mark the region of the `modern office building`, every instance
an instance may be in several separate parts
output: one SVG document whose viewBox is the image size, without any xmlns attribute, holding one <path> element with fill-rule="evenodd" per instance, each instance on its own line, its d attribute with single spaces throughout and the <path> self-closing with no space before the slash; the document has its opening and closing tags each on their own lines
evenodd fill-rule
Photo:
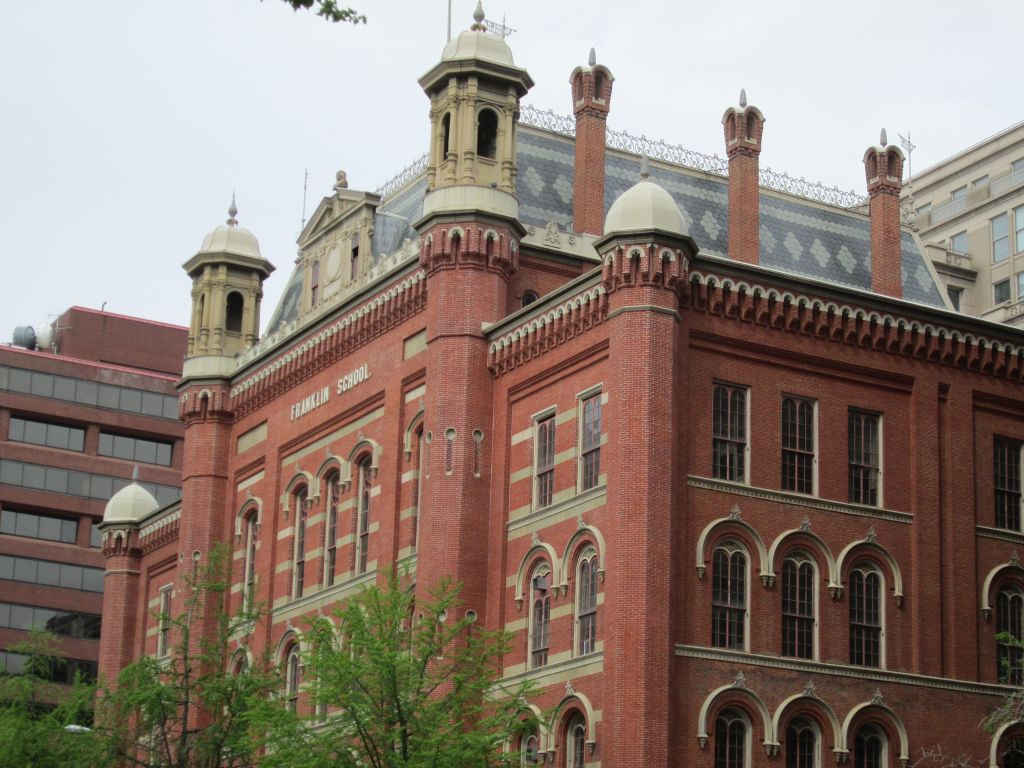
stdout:
<svg viewBox="0 0 1024 768">
<path fill-rule="evenodd" d="M 20 345 L 0 346 L 0 653 L 0 666 L 17 673 L 24 659 L 10 648 L 26 640 L 32 627 L 49 630 L 58 637 L 60 652 L 69 662 L 54 667 L 54 680 L 71 681 L 77 672 L 95 677 L 98 659 L 104 574 L 98 523 L 112 494 L 129 484 L 137 466 L 138 479 L 160 502 L 169 503 L 179 498 L 183 428 L 178 419 L 175 383 L 180 375 L 187 334 L 186 329 L 74 306 L 37 332 L 19 334 Z"/>
<path fill-rule="evenodd" d="M 505 681 L 533 680 L 542 727 L 507 748 L 523 763 L 581 766 L 904 766 L 926 746 L 983 757 L 992 765 L 1019 766 L 1020 723 L 985 733 L 981 718 L 1021 684 L 1020 653 L 1000 632 L 1018 633 L 1024 619 L 1020 456 L 1024 447 L 1024 336 L 1015 328 L 954 312 L 920 240 L 899 222 L 903 153 L 884 143 L 849 155 L 865 166 L 867 212 L 828 190 L 807 189 L 813 198 L 762 186 L 763 114 L 742 97 L 721 116 L 727 161 L 607 131 L 615 78 L 594 56 L 570 74 L 573 120 L 538 114 L 519 104 L 534 81 L 478 17 L 419 79 L 430 108 L 423 130 L 429 156 L 376 194 L 351 190 L 342 172 L 299 237 L 300 255 L 264 338 L 258 338 L 261 285 L 274 268 L 232 210 L 184 265 L 191 282 L 187 357 L 178 390 L 185 429 L 181 503 L 165 505 L 134 484 L 110 500 L 101 529 L 107 568 L 101 674 L 109 676 L 141 654 L 167 655 L 174 645 L 158 616 L 182 604 L 184 574 L 220 544 L 234 551 L 230 610 L 252 597 L 271 611 L 239 653 L 269 649 L 288 671 L 286 694 L 309 711 L 299 663 L 305 617 L 331 608 L 400 565 L 411 570 L 419 597 L 445 576 L 462 583 L 464 604 L 487 627 L 513 632 L 514 647 L 504 660 Z"/>
<path fill-rule="evenodd" d="M 1024 122 L 1020 122 L 913 176 L 902 192 L 906 207 L 914 209 L 914 220 L 926 249 L 927 257 L 933 264 L 954 307 L 959 311 L 1016 326 L 1024 325 Z"/>
</svg>

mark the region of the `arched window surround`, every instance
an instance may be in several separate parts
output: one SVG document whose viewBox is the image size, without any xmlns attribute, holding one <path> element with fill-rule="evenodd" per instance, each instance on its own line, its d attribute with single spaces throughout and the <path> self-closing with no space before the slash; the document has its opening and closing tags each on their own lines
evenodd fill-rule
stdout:
<svg viewBox="0 0 1024 768">
<path fill-rule="evenodd" d="M 863 726 L 874 725 L 882 731 L 891 750 L 892 745 L 900 745 L 898 759 L 904 768 L 910 762 L 909 741 L 905 727 L 894 711 L 881 701 L 882 697 L 879 693 L 874 699 L 854 706 L 849 712 L 843 722 L 841 743 L 847 756 L 850 752 L 856 734 Z"/>
<path fill-rule="evenodd" d="M 827 742 L 839 746 L 842 742 L 842 726 L 832 707 L 817 696 L 810 686 L 804 692 L 789 696 L 780 703 L 772 718 L 773 731 L 781 736 L 785 734 L 784 722 L 788 723 L 799 717 L 815 721 L 819 731 L 819 755 L 821 759 L 821 766 L 825 765 L 824 758 L 820 756 L 820 751 Z M 838 746 L 833 746 L 837 764 L 843 750 Z"/>
<path fill-rule="evenodd" d="M 574 610 L 575 616 L 573 638 L 573 655 L 580 656 L 595 653 L 598 649 L 597 631 L 598 627 L 598 612 L 601 571 L 596 547 L 588 543 L 579 548 L 575 562 L 574 575 L 576 582 L 574 601 Z"/>
<path fill-rule="evenodd" d="M 530 596 L 527 620 L 528 627 L 527 638 L 527 669 L 535 669 L 545 667 L 549 663 L 551 610 L 553 590 L 551 584 L 553 575 L 550 562 L 543 558 L 538 558 L 530 568 L 529 591 Z"/>
<path fill-rule="evenodd" d="M 703 702 L 698 716 L 697 737 L 700 749 L 705 749 L 709 740 L 709 723 L 713 723 L 719 714 L 730 708 L 742 710 L 747 716 L 751 725 L 751 737 L 762 736 L 760 740 L 764 747 L 766 755 L 770 757 L 777 753 L 779 747 L 773 720 L 762 699 L 755 693 L 746 687 L 742 680 L 737 680 L 731 684 L 723 686 L 711 692 Z"/>
<path fill-rule="evenodd" d="M 890 552 L 875 540 L 874 535 L 870 534 L 866 539 L 849 543 L 840 553 L 836 562 L 838 573 L 844 578 L 837 597 L 841 597 L 844 587 L 848 580 L 848 573 L 851 567 L 848 563 L 868 561 L 874 564 L 882 575 L 885 584 L 890 584 L 897 608 L 902 608 L 904 600 L 902 575 L 897 562 Z"/>
<path fill-rule="evenodd" d="M 704 578 L 711 557 L 712 547 L 721 539 L 727 537 L 732 538 L 742 543 L 749 553 L 757 552 L 759 573 L 763 585 L 768 586 L 775 581 L 768 554 L 763 540 L 756 530 L 740 517 L 739 506 L 735 505 L 730 516 L 714 520 L 705 527 L 698 538 L 696 549 L 696 569 L 699 580 Z M 753 563 L 748 561 L 748 567 L 753 567 Z"/>
</svg>

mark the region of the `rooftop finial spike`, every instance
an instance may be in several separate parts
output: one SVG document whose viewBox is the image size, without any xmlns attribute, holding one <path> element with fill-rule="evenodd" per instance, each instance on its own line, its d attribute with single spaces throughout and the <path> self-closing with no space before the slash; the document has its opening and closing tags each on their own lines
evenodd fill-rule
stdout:
<svg viewBox="0 0 1024 768">
<path fill-rule="evenodd" d="M 588 63 L 588 67 L 593 67 L 597 64 L 596 56 L 596 52 L 594 47 L 591 47 L 589 54 Z"/>
<path fill-rule="evenodd" d="M 135 464 L 133 469 L 132 478 L 133 482 L 138 480 L 138 464 Z"/>
<path fill-rule="evenodd" d="M 238 212 L 235 201 L 235 194 L 233 190 L 231 203 L 228 210 L 229 218 L 226 223 L 227 225 L 232 227 L 238 224 L 236 217 Z"/>
<path fill-rule="evenodd" d="M 650 175 L 649 161 L 648 157 L 646 153 L 644 153 L 641 159 L 640 174 L 640 178 L 643 180 L 647 179 Z"/>
<path fill-rule="evenodd" d="M 888 144 L 887 139 L 887 135 L 884 126 L 881 130 L 880 139 L 880 143 L 881 147 L 885 148 Z"/>
<path fill-rule="evenodd" d="M 739 99 L 739 106 L 742 108 L 746 108 L 747 104 L 747 99 L 745 89 L 741 88 Z"/>
<path fill-rule="evenodd" d="M 485 14 L 483 9 L 481 0 L 479 0 L 473 13 L 474 23 L 471 27 L 471 30 L 476 31 L 486 31 L 486 27 L 484 24 Z"/>
</svg>

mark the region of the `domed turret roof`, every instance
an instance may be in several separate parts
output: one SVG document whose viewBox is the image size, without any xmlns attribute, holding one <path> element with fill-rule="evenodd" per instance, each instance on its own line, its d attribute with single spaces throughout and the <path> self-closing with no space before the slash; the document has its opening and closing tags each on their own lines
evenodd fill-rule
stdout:
<svg viewBox="0 0 1024 768">
<path fill-rule="evenodd" d="M 606 235 L 619 232 L 655 230 L 683 236 L 687 236 L 684 220 L 678 206 L 668 192 L 663 187 L 644 178 L 618 197 L 611 206 L 605 220 L 604 231 Z"/>
<path fill-rule="evenodd" d="M 224 225 L 219 226 L 206 235 L 197 254 L 219 254 L 226 253 L 258 259 L 262 258 L 256 237 L 248 230 L 237 226 L 237 210 L 233 196 L 229 211 L 229 218 Z"/>
<path fill-rule="evenodd" d="M 485 17 L 482 5 L 479 1 L 474 12 L 474 23 L 470 29 L 461 33 L 457 38 L 448 42 L 442 53 L 442 61 L 465 60 L 475 59 L 510 66 L 514 66 L 511 50 L 502 36 L 495 35 L 486 31 Z"/>
<path fill-rule="evenodd" d="M 103 518 L 103 523 L 137 523 L 154 512 L 159 508 L 159 504 L 149 492 L 136 482 L 132 482 L 112 496 L 106 506 Z"/>
</svg>

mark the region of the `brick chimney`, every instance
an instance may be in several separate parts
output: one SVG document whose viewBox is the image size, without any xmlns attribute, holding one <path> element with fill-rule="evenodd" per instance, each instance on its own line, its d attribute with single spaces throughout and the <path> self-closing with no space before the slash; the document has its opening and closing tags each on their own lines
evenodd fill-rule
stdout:
<svg viewBox="0 0 1024 768">
<path fill-rule="evenodd" d="M 871 234 L 871 252 L 872 288 L 874 292 L 898 298 L 902 298 L 901 257 L 900 200 L 904 155 L 899 148 L 887 145 L 886 131 L 882 129 L 879 146 L 870 147 L 865 153 L 864 160 L 868 191 Z"/>
<path fill-rule="evenodd" d="M 759 263 L 759 157 L 762 146 L 763 127 L 765 119 L 760 110 L 747 104 L 745 90 L 740 90 L 740 107 L 729 107 L 722 117 L 729 167 L 729 192 L 728 255 L 735 260 L 755 264 Z"/>
<path fill-rule="evenodd" d="M 596 55 L 593 47 L 590 52 L 588 67 L 576 67 L 570 78 L 572 90 L 574 116 L 576 120 L 573 219 L 573 232 L 597 235 L 603 235 L 605 170 L 606 121 L 609 110 L 613 79 L 611 72 L 605 66 L 596 64 Z"/>
</svg>

